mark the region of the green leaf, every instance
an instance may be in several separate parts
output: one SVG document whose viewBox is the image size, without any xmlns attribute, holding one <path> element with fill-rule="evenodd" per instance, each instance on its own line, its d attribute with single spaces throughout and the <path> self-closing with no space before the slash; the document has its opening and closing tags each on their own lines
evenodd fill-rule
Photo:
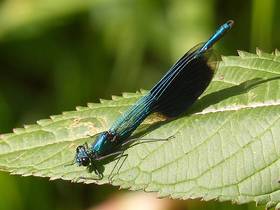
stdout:
<svg viewBox="0 0 280 210">
<path fill-rule="evenodd" d="M 268 54 L 257 50 L 257 55 L 239 51 L 239 56 L 223 57 L 223 61 L 219 64 L 219 68 L 211 85 L 192 108 L 182 117 L 167 122 L 159 115 L 151 115 L 136 132 L 146 132 L 145 138 L 165 138 L 174 135 L 173 139 L 166 141 L 160 141 L 138 144 L 129 148 L 125 152 L 128 156 L 119 169 L 113 172 L 113 184 L 133 190 L 158 191 L 159 196 L 169 196 L 182 199 L 195 198 L 201 198 L 205 200 L 216 199 L 222 201 L 229 200 L 239 203 L 254 201 L 258 204 L 265 204 L 269 207 L 276 205 L 280 200 L 280 159 L 280 124 L 279 120 L 280 112 L 280 53 Z M 122 97 L 113 96 L 113 100 L 101 100 L 101 104 L 88 104 L 88 107 L 78 107 L 76 111 L 66 112 L 61 115 L 56 115 L 48 119 L 38 121 L 36 125 L 28 125 L 23 128 L 15 129 L 14 133 L 2 135 L 0 139 L 0 170 L 26 176 L 30 175 L 90 183 L 94 182 L 99 184 L 108 183 L 108 177 L 117 161 L 108 161 L 104 165 L 103 180 L 79 179 L 82 177 L 97 178 L 96 174 L 88 172 L 85 167 L 69 166 L 64 166 L 72 162 L 75 154 L 75 148 L 80 144 L 93 142 L 96 134 L 109 128 L 113 121 L 140 97 L 145 94 L 145 90 L 137 93 L 124 93 Z"/>
</svg>

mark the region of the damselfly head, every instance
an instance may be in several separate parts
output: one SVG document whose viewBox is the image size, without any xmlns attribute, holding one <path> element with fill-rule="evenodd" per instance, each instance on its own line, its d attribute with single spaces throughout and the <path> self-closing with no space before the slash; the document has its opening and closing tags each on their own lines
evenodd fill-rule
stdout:
<svg viewBox="0 0 280 210">
<path fill-rule="evenodd" d="M 76 150 L 75 162 L 79 165 L 77 166 L 89 166 L 90 162 L 91 162 L 90 159 L 90 155 L 89 155 L 87 147 L 85 145 L 81 145 L 77 147 Z"/>
</svg>

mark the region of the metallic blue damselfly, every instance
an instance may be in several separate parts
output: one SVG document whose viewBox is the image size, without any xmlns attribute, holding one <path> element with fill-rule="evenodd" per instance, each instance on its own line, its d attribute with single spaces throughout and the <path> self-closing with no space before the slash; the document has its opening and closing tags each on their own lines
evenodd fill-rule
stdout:
<svg viewBox="0 0 280 210">
<path fill-rule="evenodd" d="M 129 138 L 136 129 L 145 119 L 150 113 L 158 112 L 168 117 L 176 117 L 182 113 L 195 102 L 197 98 L 201 95 L 208 86 L 213 77 L 215 69 L 209 63 L 209 55 L 211 47 L 233 26 L 233 21 L 231 20 L 225 23 L 211 36 L 209 40 L 204 43 L 198 45 L 187 53 L 175 63 L 163 77 L 146 95 L 141 98 L 130 108 L 113 123 L 110 129 L 100 134 L 94 142 L 88 148 L 87 144 L 81 145 L 76 148 L 75 162 L 80 166 L 85 166 L 92 167 L 97 175 L 101 176 L 96 167 L 98 162 L 112 156 L 122 155 L 126 145 L 131 139 Z"/>
</svg>

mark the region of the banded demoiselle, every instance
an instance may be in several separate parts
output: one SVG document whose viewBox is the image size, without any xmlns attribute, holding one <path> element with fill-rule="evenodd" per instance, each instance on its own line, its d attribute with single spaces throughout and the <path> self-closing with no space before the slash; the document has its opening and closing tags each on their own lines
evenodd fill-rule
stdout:
<svg viewBox="0 0 280 210">
<path fill-rule="evenodd" d="M 158 83 L 144 96 L 140 99 L 114 122 L 109 130 L 101 133 L 94 142 L 88 148 L 87 144 L 81 145 L 76 148 L 75 162 L 80 166 L 85 166 L 92 167 L 97 175 L 101 175 L 96 168 L 97 162 L 98 162 L 109 157 L 121 155 L 125 149 L 124 145 L 131 141 L 130 136 L 145 119 L 150 113 L 158 112 L 168 117 L 175 117 L 179 115 L 192 105 L 208 86 L 213 77 L 215 69 L 209 64 L 209 50 L 226 32 L 230 30 L 234 22 L 230 20 L 218 28 L 218 29 L 206 42 L 198 45 L 188 52 L 174 64 Z"/>
</svg>

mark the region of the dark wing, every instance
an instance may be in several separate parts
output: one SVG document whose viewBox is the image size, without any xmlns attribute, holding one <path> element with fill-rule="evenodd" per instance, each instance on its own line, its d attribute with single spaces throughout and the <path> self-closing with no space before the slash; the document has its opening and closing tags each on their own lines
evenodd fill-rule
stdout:
<svg viewBox="0 0 280 210">
<path fill-rule="evenodd" d="M 185 54 L 182 58 L 177 61 L 160 81 L 154 86 L 150 92 L 151 96 L 155 99 L 155 103 L 154 103 L 152 108 L 154 112 L 159 112 L 169 117 L 174 117 L 179 115 L 183 112 L 195 102 L 198 97 L 202 94 L 207 87 L 211 81 L 213 77 L 215 68 L 214 65 L 210 65 L 211 52 L 202 53 L 198 52 L 202 45 L 199 45 L 194 48 Z"/>
</svg>

